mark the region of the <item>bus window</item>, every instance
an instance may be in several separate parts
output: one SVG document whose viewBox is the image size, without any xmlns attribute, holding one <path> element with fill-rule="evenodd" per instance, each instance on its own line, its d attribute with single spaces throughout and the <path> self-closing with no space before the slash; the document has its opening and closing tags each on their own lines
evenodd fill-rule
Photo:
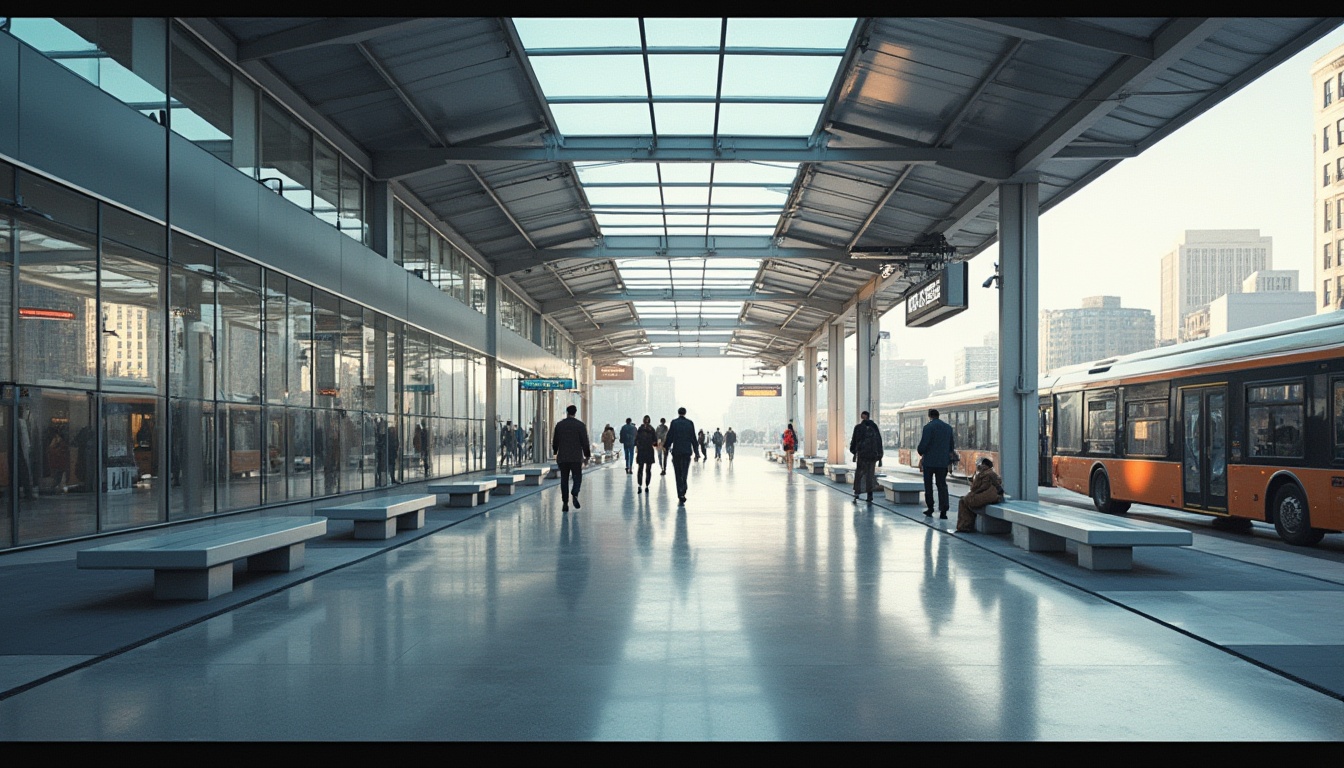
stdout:
<svg viewBox="0 0 1344 768">
<path fill-rule="evenodd" d="M 995 407 L 990 409 L 987 427 L 987 449 L 991 451 L 999 451 L 998 438 L 998 431 L 999 409 Z"/>
<path fill-rule="evenodd" d="M 1116 427 L 1116 401 L 1113 392 L 1108 397 L 1092 399 L 1087 402 L 1087 446 L 1089 452 L 1106 454 L 1113 453 Z"/>
<path fill-rule="evenodd" d="M 975 413 L 975 423 L 974 434 L 976 443 L 973 447 L 978 449 L 985 450 L 989 449 L 989 414 L 988 410 L 977 410 Z"/>
<path fill-rule="evenodd" d="M 1333 456 L 1336 461 L 1344 460 L 1344 380 L 1336 380 L 1333 384 L 1332 398 L 1333 402 L 1333 433 L 1334 437 Z"/>
<path fill-rule="evenodd" d="M 1304 419 L 1303 384 L 1299 382 L 1282 384 L 1249 386 L 1247 390 L 1247 401 L 1250 456 L 1255 457 L 1282 457 L 1299 458 L 1303 456 L 1303 427 Z"/>
<path fill-rule="evenodd" d="M 1169 403 L 1165 400 L 1126 403 L 1126 423 L 1127 435 L 1126 456 L 1136 456 L 1163 457 L 1167 455 L 1167 434 Z"/>
<path fill-rule="evenodd" d="M 1075 392 L 1060 395 L 1056 395 L 1055 445 L 1056 451 L 1080 451 L 1082 447 L 1082 392 Z"/>
</svg>

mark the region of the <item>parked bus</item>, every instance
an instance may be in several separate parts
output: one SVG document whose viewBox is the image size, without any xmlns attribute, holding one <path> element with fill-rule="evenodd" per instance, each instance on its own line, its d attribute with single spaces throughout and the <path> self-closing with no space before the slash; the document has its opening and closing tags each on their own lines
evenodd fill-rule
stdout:
<svg viewBox="0 0 1344 768">
<path fill-rule="evenodd" d="M 1200 513 L 1230 520 L 1271 522 L 1284 542 L 1307 546 L 1317 544 L 1325 534 L 1344 531 L 1344 310 L 1251 328 L 1051 372 L 1040 376 L 1038 424 L 1042 483 L 1089 495 L 1099 512 L 1120 514 L 1136 503 Z M 898 461 L 915 467 L 918 455 L 912 455 L 929 408 L 937 408 L 942 418 L 954 427 L 963 475 L 982 454 L 999 461 L 997 383 L 960 386 L 905 405 L 899 413 L 901 441 Z"/>
</svg>

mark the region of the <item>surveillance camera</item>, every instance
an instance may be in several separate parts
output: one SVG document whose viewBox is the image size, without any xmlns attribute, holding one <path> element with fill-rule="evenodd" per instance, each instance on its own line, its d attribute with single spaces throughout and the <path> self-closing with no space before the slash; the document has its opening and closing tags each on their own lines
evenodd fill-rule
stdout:
<svg viewBox="0 0 1344 768">
<path fill-rule="evenodd" d="M 998 275 L 990 275 L 982 284 L 982 288 L 990 288 L 994 283 Z"/>
</svg>

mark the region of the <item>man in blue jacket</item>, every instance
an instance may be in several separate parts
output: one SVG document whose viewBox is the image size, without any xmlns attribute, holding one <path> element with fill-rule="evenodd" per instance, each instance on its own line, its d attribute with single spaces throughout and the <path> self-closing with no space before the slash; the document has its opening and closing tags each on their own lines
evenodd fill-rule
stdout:
<svg viewBox="0 0 1344 768">
<path fill-rule="evenodd" d="M 693 456 L 700 458 L 700 449 L 694 423 L 685 417 L 686 409 L 682 406 L 678 411 L 679 416 L 670 423 L 666 438 L 666 444 L 672 458 L 679 505 L 684 505 L 686 500 L 688 470 Z"/>
<path fill-rule="evenodd" d="M 926 507 L 925 516 L 932 516 L 934 507 L 933 496 L 933 489 L 935 482 L 937 486 L 940 518 L 946 519 L 950 503 L 946 477 L 951 462 L 950 457 L 955 448 L 954 430 L 950 425 L 940 420 L 938 410 L 931 408 L 928 412 L 929 421 L 924 427 L 917 449 L 923 474 Z"/>
<path fill-rule="evenodd" d="M 624 424 L 621 428 L 619 434 L 619 440 L 624 449 L 625 462 L 625 466 L 627 474 L 632 474 L 632 468 L 634 456 L 635 440 L 637 432 L 637 428 L 633 423 L 631 418 L 627 417 Z"/>
<path fill-rule="evenodd" d="M 571 499 L 576 509 L 582 508 L 579 497 L 582 480 L 582 467 L 591 457 L 591 445 L 585 423 L 576 418 L 577 407 L 572 404 L 566 407 L 566 418 L 557 423 L 554 429 L 552 440 L 552 452 L 559 468 L 562 499 L 562 511 L 568 512 Z"/>
</svg>

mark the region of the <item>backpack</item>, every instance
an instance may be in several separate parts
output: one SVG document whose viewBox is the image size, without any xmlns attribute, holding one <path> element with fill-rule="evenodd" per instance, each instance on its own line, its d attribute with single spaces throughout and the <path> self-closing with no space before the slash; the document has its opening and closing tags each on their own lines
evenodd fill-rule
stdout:
<svg viewBox="0 0 1344 768">
<path fill-rule="evenodd" d="M 880 432 L 874 427 L 866 427 L 862 431 L 856 447 L 856 454 L 859 459 L 866 461 L 875 461 L 883 458 L 883 447 Z"/>
<path fill-rule="evenodd" d="M 793 434 L 794 433 L 786 431 L 783 436 L 783 447 L 785 451 L 789 451 L 793 450 L 795 446 Z"/>
</svg>

